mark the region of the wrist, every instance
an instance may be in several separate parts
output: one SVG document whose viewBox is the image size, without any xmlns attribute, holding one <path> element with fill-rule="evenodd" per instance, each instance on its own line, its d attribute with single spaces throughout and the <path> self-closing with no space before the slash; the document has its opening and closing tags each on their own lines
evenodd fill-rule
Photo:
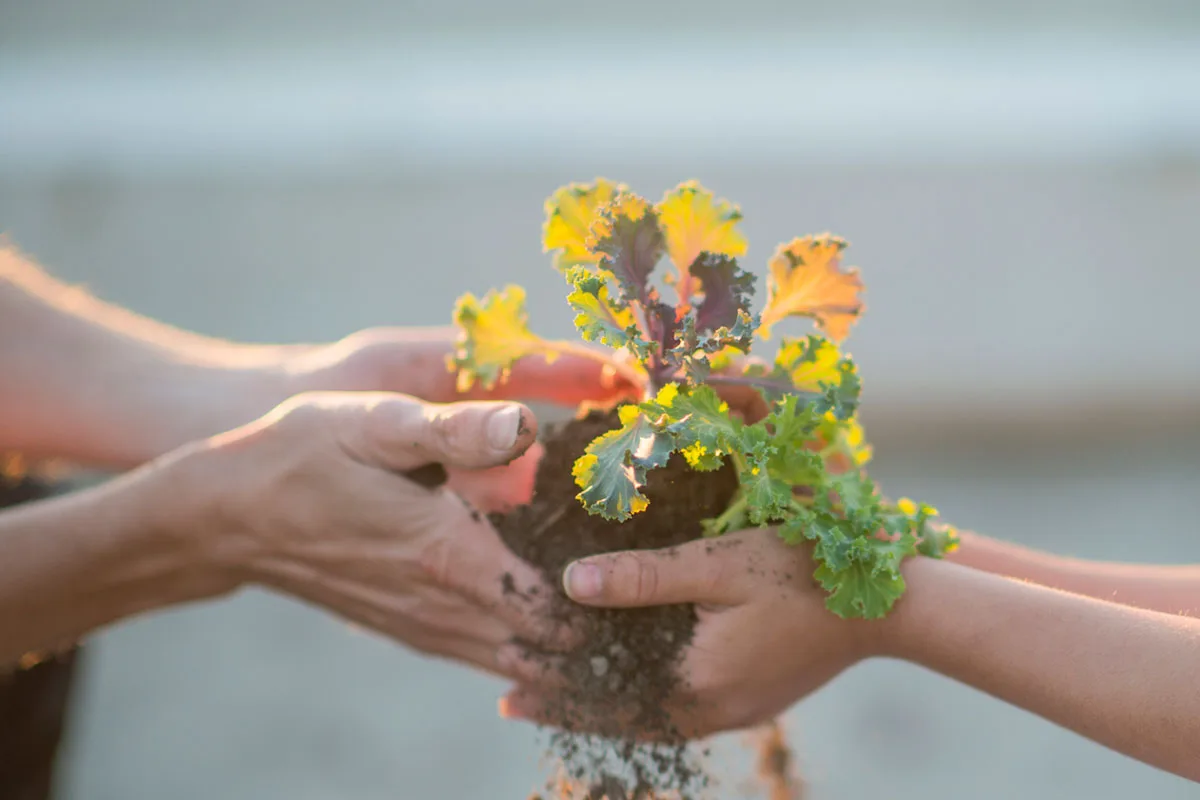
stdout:
<svg viewBox="0 0 1200 800">
<path fill-rule="evenodd" d="M 162 553 L 165 561 L 170 563 L 183 593 L 197 598 L 212 597 L 232 592 L 246 583 L 248 557 L 238 522 L 240 515 L 236 513 L 238 476 L 218 462 L 217 452 L 206 440 L 190 444 L 148 464 L 121 479 L 128 482 L 130 491 L 141 494 L 143 499 L 133 502 L 134 507 L 145 509 L 147 548 Z"/>
<path fill-rule="evenodd" d="M 131 466 L 155 459 L 185 444 L 202 440 L 253 421 L 298 391 L 297 382 L 287 371 L 279 357 L 271 358 L 253 348 L 243 351 L 231 346 L 220 355 L 200 362 L 179 362 L 154 370 L 141 382 L 140 399 L 125 406 L 132 411 L 117 430 L 141 433 L 127 436 L 127 452 L 115 454 L 114 463 Z"/>
<path fill-rule="evenodd" d="M 877 621 L 878 625 L 873 630 L 870 644 L 873 655 L 915 662 L 920 662 L 921 643 L 936 623 L 936 615 L 930 613 L 930 609 L 946 603 L 945 584 L 950 573 L 962 569 L 943 560 L 923 556 L 916 556 L 905 560 L 900 568 L 907 587 L 886 617 Z"/>
</svg>

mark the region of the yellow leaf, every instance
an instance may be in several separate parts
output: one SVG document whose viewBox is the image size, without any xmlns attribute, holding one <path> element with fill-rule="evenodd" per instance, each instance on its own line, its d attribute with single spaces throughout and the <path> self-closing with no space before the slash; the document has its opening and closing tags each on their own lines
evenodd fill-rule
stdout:
<svg viewBox="0 0 1200 800">
<path fill-rule="evenodd" d="M 659 221 L 666 235 L 668 253 L 678 272 L 677 286 L 682 300 L 687 301 L 695 287 L 689 272 L 691 265 L 703 251 L 734 257 L 745 255 L 748 243 L 737 226 L 743 217 L 739 208 L 725 200 L 715 201 L 713 194 L 695 181 L 687 181 L 666 194 L 657 206 Z"/>
<path fill-rule="evenodd" d="M 776 366 L 786 371 L 797 391 L 816 393 L 822 391 L 822 385 L 839 385 L 843 376 L 838 366 L 841 355 L 835 344 L 816 336 L 800 339 L 784 339 L 775 359 Z"/>
<path fill-rule="evenodd" d="M 864 309 L 859 293 L 864 288 L 856 267 L 842 271 L 840 267 L 841 252 L 846 246 L 845 240 L 828 234 L 799 238 L 779 247 L 769 263 L 768 295 L 758 333 L 764 338 L 768 337 L 772 326 L 787 317 L 796 315 L 810 317 L 835 341 L 843 340 Z"/>
<path fill-rule="evenodd" d="M 543 246 L 545 252 L 557 251 L 554 256 L 554 266 L 561 269 L 580 264 L 593 264 L 599 261 L 600 256 L 590 251 L 587 243 L 591 228 L 601 208 L 626 187 L 598 177 L 592 184 L 574 183 L 559 188 L 545 203 L 546 219 L 543 228 Z"/>
<path fill-rule="evenodd" d="M 457 370 L 457 387 L 460 392 L 468 391 L 477 379 L 488 390 L 507 379 L 512 364 L 523 357 L 541 352 L 548 362 L 557 358 L 557 352 L 545 341 L 528 330 L 525 306 L 525 292 L 520 286 L 510 285 L 498 292 L 492 289 L 481 301 L 469 293 L 462 296 L 456 304 L 454 318 L 460 332 L 456 349 L 450 360 L 450 367 Z"/>
</svg>

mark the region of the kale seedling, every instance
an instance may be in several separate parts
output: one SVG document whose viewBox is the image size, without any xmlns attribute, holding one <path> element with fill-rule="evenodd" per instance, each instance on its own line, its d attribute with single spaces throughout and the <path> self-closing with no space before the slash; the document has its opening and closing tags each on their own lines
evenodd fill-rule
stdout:
<svg viewBox="0 0 1200 800">
<path fill-rule="evenodd" d="M 933 523 L 937 510 L 907 499 L 887 501 L 863 469 L 872 454 L 857 418 L 861 385 L 854 361 L 837 346 L 863 312 L 859 271 L 840 266 L 846 241 L 830 234 L 797 238 L 778 247 L 768 264 L 767 298 L 760 313 L 750 311 L 757 280 L 737 263 L 747 250 L 738 207 L 715 197 L 694 181 L 681 184 L 653 205 L 620 184 L 601 179 L 562 187 L 547 200 L 543 244 L 571 288 L 567 297 L 582 339 L 612 348 L 608 354 L 570 342 L 544 340 L 529 331 L 522 288 L 511 285 L 482 297 L 463 295 L 454 310 L 460 338 L 449 364 L 464 391 L 478 381 L 488 388 L 503 380 L 517 359 L 580 351 L 637 372 L 643 397 L 619 408 L 619 426 L 593 440 L 573 466 L 579 500 L 588 511 L 619 523 L 646 509 L 649 499 L 642 493 L 647 471 L 664 466 L 672 453 L 680 453 L 694 471 L 736 468 L 741 488 L 721 515 L 701 522 L 706 536 L 753 526 L 773 526 L 787 544 L 812 543 L 816 579 L 828 591 L 827 608 L 843 617 L 884 617 L 904 590 L 900 561 L 916 554 L 939 557 L 957 544 L 955 529 Z M 772 361 L 747 358 L 756 340 L 767 341 L 775 326 L 792 316 L 811 319 L 821 333 L 781 340 Z M 759 393 L 769 413 L 752 422 L 732 413 L 721 392 L 732 387 Z M 650 279 L 665 256 L 672 267 L 659 288 Z M 668 286 L 675 302 L 663 300 Z"/>
</svg>

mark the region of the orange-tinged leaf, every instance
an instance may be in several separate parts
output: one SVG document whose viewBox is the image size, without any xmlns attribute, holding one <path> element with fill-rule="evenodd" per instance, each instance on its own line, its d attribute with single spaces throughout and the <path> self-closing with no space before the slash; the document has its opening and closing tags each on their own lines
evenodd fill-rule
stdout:
<svg viewBox="0 0 1200 800">
<path fill-rule="evenodd" d="M 747 248 L 747 240 L 737 227 L 743 216 L 738 207 L 725 200 L 716 200 L 713 194 L 695 181 L 687 181 L 668 192 L 656 207 L 660 224 L 666 235 L 668 253 L 678 272 L 677 287 L 682 301 L 687 301 L 695 287 L 689 271 L 694 261 L 704 252 L 736 257 L 744 255 Z"/>
<path fill-rule="evenodd" d="M 844 239 L 828 234 L 799 238 L 779 247 L 769 263 L 768 296 L 761 318 L 760 336 L 767 339 L 773 325 L 790 316 L 811 317 L 827 335 L 836 341 L 844 339 L 864 308 L 859 295 L 863 287 L 857 268 L 842 270 L 840 266 L 841 254 L 847 244 Z"/>
<path fill-rule="evenodd" d="M 587 244 L 590 231 L 599 211 L 618 193 L 626 189 L 623 185 L 598 177 L 593 183 L 573 183 L 559 188 L 544 204 L 546 218 L 543 228 L 543 247 L 546 252 L 555 251 L 554 266 L 561 269 L 580 264 L 593 264 L 599 261 L 601 255 L 592 252 Z"/>
<path fill-rule="evenodd" d="M 510 285 L 498 292 L 492 289 L 481 301 L 469 293 L 462 296 L 456 304 L 454 317 L 459 333 L 455 351 L 449 359 L 450 368 L 457 371 L 457 388 L 461 393 L 469 390 L 477 380 L 488 390 L 507 379 L 513 363 L 525 356 L 541 353 L 549 363 L 557 357 L 557 352 L 549 343 L 528 330 L 525 306 L 525 292 L 520 286 Z"/>
</svg>

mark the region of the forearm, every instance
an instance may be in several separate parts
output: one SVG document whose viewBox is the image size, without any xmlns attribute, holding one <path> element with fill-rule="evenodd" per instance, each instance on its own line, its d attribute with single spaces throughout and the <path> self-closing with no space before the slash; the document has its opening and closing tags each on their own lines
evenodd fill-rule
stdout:
<svg viewBox="0 0 1200 800">
<path fill-rule="evenodd" d="M 179 512 L 181 487 L 159 480 L 152 466 L 96 488 L 0 512 L 0 669 L 29 653 L 64 646 L 112 622 L 165 606 L 215 595 L 233 588 L 220 577 L 204 547 L 185 534 L 186 521 Z"/>
<path fill-rule="evenodd" d="M 1200 566 L 1175 566 L 1111 563 L 1058 556 L 964 531 L 960 548 L 946 558 L 950 561 L 994 574 L 1011 577 L 1094 598 L 1165 613 L 1200 616 Z"/>
<path fill-rule="evenodd" d="M 233 427 L 262 413 L 285 397 L 286 376 L 273 371 L 269 365 L 280 362 L 277 348 L 242 346 L 181 331 L 107 304 L 52 279 L 13 250 L 0 244 L 0 450 L 17 450 L 34 457 L 56 457 L 99 466 L 131 467 L 187 441 Z"/>
<path fill-rule="evenodd" d="M 1139 610 L 992 575 L 934 559 L 912 559 L 906 568 L 909 589 L 883 628 L 883 652 L 924 666 L 1041 716 L 1115 750 L 1190 779 L 1200 781 L 1200 683 L 1195 679 L 1200 663 L 1200 620 Z"/>
</svg>

